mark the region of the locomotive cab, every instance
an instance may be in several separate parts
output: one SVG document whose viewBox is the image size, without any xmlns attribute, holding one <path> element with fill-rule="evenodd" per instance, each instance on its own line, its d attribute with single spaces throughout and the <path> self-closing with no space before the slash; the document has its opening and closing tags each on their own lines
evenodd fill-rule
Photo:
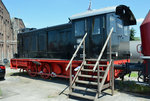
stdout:
<svg viewBox="0 0 150 101">
<path fill-rule="evenodd" d="M 128 56 L 129 52 L 129 37 L 130 39 L 129 25 L 135 25 L 136 23 L 135 17 L 134 16 L 128 7 L 124 5 L 122 5 L 115 7 L 111 7 L 95 10 L 89 10 L 83 13 L 78 14 L 74 15 L 69 18 L 71 20 L 72 24 L 72 30 L 74 34 L 75 38 L 75 43 L 74 48 L 78 47 L 77 46 L 81 41 L 83 37 L 86 32 L 88 33 L 86 40 L 86 57 L 89 58 L 93 58 L 98 57 L 99 53 L 103 46 L 110 30 L 113 26 L 114 29 L 111 37 L 112 49 L 112 53 L 119 57 L 116 58 L 119 59 L 125 59 L 125 56 Z M 106 57 L 109 50 L 110 49 L 106 49 L 104 55 Z M 83 53 L 79 52 L 78 56 L 82 57 L 82 54 Z"/>
</svg>

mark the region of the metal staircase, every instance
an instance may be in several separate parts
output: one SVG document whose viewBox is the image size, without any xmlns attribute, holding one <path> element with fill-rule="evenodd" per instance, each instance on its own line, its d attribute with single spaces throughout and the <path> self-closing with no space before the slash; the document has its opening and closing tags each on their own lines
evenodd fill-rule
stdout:
<svg viewBox="0 0 150 101">
<path fill-rule="evenodd" d="M 98 98 L 103 90 L 108 89 L 106 88 L 111 88 L 112 92 L 112 96 L 113 95 L 114 87 L 114 70 L 113 61 L 111 55 L 111 35 L 113 31 L 113 28 L 112 28 L 101 51 L 99 56 L 98 59 L 85 59 L 85 39 L 87 35 L 87 32 L 84 36 L 81 42 L 73 55 L 73 56 L 68 65 L 66 68 L 66 72 L 70 67 L 70 80 L 69 95 L 90 100 L 94 100 L 98 99 Z M 74 78 L 72 80 L 72 62 L 76 55 L 78 51 L 82 44 L 83 44 L 83 61 Z M 101 59 L 103 55 L 103 53 L 108 43 L 109 41 L 109 59 Z"/>
</svg>

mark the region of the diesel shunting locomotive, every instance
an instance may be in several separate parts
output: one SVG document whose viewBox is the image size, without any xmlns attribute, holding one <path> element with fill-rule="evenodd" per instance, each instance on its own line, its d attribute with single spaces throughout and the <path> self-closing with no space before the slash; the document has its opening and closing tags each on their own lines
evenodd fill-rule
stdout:
<svg viewBox="0 0 150 101">
<path fill-rule="evenodd" d="M 107 88 L 111 88 L 113 95 L 114 83 L 114 77 L 116 78 L 120 77 L 123 79 L 124 75 L 133 71 L 138 71 L 138 81 L 143 75 L 143 82 L 150 82 L 150 70 L 149 66 L 150 64 L 149 47 L 148 45 L 149 41 L 150 11 L 141 26 L 142 47 L 141 48 L 142 50 L 138 52 L 143 54 L 142 58 L 144 63 L 130 63 L 130 57 L 129 42 L 130 37 L 129 26 L 136 24 L 136 20 L 131 10 L 127 6 L 123 5 L 118 5 L 120 6 L 111 7 L 95 10 L 89 10 L 85 12 L 74 15 L 69 18 L 69 22 L 61 25 L 27 31 L 18 34 L 18 52 L 15 56 L 15 58 L 11 59 L 11 69 L 17 69 L 26 70 L 30 76 L 34 77 L 38 75 L 46 79 L 50 77 L 55 77 L 70 78 L 70 89 L 69 95 L 76 96 L 92 100 L 98 98 L 102 90 Z M 92 97 L 88 92 L 92 92 L 95 97 Z M 90 89 L 94 86 L 96 86 L 96 90 Z M 78 91 L 85 91 L 83 93 Z"/>
<path fill-rule="evenodd" d="M 123 5 L 118 5 L 120 6 L 111 7 L 95 10 L 89 10 L 83 13 L 80 13 L 69 17 L 69 22 L 65 24 L 50 27 L 39 29 L 35 29 L 30 31 L 26 31 L 18 34 L 18 52 L 15 56 L 15 58 L 11 59 L 11 68 L 14 69 L 26 70 L 30 76 L 34 77 L 38 75 L 45 79 L 51 77 L 55 77 L 70 78 L 70 89 L 69 95 L 76 96 L 88 99 L 92 99 L 92 100 L 96 98 L 100 95 L 101 91 L 107 88 L 111 88 L 113 95 L 114 85 L 114 79 L 119 77 L 123 78 L 125 74 L 129 73 L 133 70 L 141 70 L 141 65 L 133 64 L 129 63 L 130 61 L 130 55 L 129 44 L 130 36 L 129 25 L 136 25 L 136 20 L 131 10 L 127 6 Z M 78 90 L 87 92 L 82 95 L 82 92 L 78 92 Z M 95 97 L 91 96 L 88 92 L 92 92 Z M 90 89 L 94 86 L 97 90 Z"/>
<path fill-rule="evenodd" d="M 25 32 L 18 34 L 18 52 L 15 58 L 11 60 L 11 68 L 17 69 L 19 68 L 27 71 L 32 77 L 40 73 L 46 73 L 50 76 L 54 75 L 60 77 L 69 77 L 69 71 L 65 71 L 65 69 L 74 52 L 78 46 L 86 32 L 87 36 L 85 40 L 85 49 L 86 47 L 85 53 L 87 59 L 92 59 L 97 58 L 105 42 L 109 32 L 112 27 L 114 29 L 111 36 L 111 43 L 112 55 L 114 55 L 113 59 L 114 59 L 116 64 L 123 64 L 130 61 L 129 58 L 130 51 L 129 50 L 129 25 L 135 25 L 136 21 L 134 16 L 129 7 L 124 5 L 120 5 L 115 7 L 109 7 L 101 9 L 95 10 L 89 10 L 83 13 L 78 14 L 74 15 L 69 18 L 70 21 L 66 24 L 39 29 Z M 82 51 L 83 47 L 82 45 L 81 48 L 77 54 L 73 63 L 73 68 L 77 67 L 81 64 L 83 55 Z M 102 58 L 108 59 L 109 49 L 107 45 Z M 116 72 L 115 76 L 121 74 L 121 69 L 120 72 Z M 36 68 L 34 67 L 38 66 L 35 64 L 41 64 Z"/>
<path fill-rule="evenodd" d="M 126 57 L 129 52 L 129 25 L 133 25 L 137 23 L 132 13 L 128 7 L 121 5 L 123 6 L 113 7 L 109 7 L 104 9 L 89 11 L 80 14 L 74 15 L 69 18 L 70 19 L 69 23 L 51 27 L 35 30 L 28 32 L 24 32 L 19 34 L 18 37 L 18 58 L 38 58 L 59 59 L 69 59 L 71 58 L 73 53 L 77 47 L 86 32 L 88 33 L 88 35 L 86 39 L 86 57 L 89 58 L 97 58 L 98 55 L 106 39 L 109 32 L 112 27 L 114 28 L 112 36 L 112 52 L 118 55 L 119 56 L 115 59 L 125 59 L 125 55 Z M 78 59 L 83 55 L 79 52 L 77 56 L 78 58 L 76 59 Z M 105 54 L 107 54 L 107 50 L 106 49 Z"/>
</svg>

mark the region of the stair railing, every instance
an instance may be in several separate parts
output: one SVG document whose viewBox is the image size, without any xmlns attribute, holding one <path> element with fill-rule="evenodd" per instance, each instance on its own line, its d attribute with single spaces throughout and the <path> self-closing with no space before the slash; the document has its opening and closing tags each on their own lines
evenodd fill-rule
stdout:
<svg viewBox="0 0 150 101">
<path fill-rule="evenodd" d="M 82 43 L 83 45 L 83 60 L 85 60 L 85 39 L 87 35 L 87 33 L 86 33 L 83 38 L 76 50 L 73 55 L 69 63 L 66 68 L 66 72 L 67 71 L 69 67 L 72 63 L 72 62 L 76 56 L 77 54 L 77 53 L 81 47 Z"/>
<path fill-rule="evenodd" d="M 113 30 L 113 28 L 111 28 L 111 29 L 108 36 L 102 49 L 97 60 L 95 65 L 93 69 L 93 71 L 94 73 L 97 67 L 97 73 L 98 79 L 97 77 L 98 81 L 97 79 L 98 87 L 98 91 L 95 98 L 97 98 L 99 95 L 101 91 L 105 81 L 108 74 L 108 72 L 112 63 L 112 59 L 111 54 L 112 53 L 111 50 L 111 37 Z M 108 41 L 109 43 L 109 64 L 106 69 L 104 76 L 101 82 L 101 85 L 100 82 L 100 77 L 98 76 L 100 76 L 99 72 L 100 73 L 99 67 L 99 63 L 105 50 L 107 45 L 108 45 Z"/>
<path fill-rule="evenodd" d="M 81 65 L 76 74 L 72 81 L 71 85 L 73 85 L 74 84 L 76 79 L 77 79 L 77 77 L 79 74 L 84 64 L 84 60 Z"/>
<path fill-rule="evenodd" d="M 109 72 L 111 65 L 112 67 L 113 62 L 112 64 L 112 60 L 111 58 L 109 65 L 108 65 L 103 78 L 101 82 L 101 84 L 99 88 L 100 88 L 100 92 L 102 88 L 102 87 L 104 84 L 108 74 L 108 70 Z"/>
<path fill-rule="evenodd" d="M 113 30 L 113 29 L 112 27 L 108 36 L 102 49 L 99 56 L 93 69 L 94 72 L 98 66 L 99 62 L 101 59 L 105 49 L 107 45 L 109 40 L 110 40 Z M 110 45 L 109 45 L 111 49 L 111 40 L 110 42 Z M 111 53 L 111 51 L 109 52 Z M 112 54 L 110 54 L 110 55 L 111 55 Z M 111 60 L 111 59 L 110 58 L 110 60 Z"/>
<path fill-rule="evenodd" d="M 80 71 L 83 66 L 83 65 L 85 61 L 85 41 L 87 34 L 88 33 L 86 33 L 80 43 L 73 55 L 69 63 L 66 68 L 66 72 L 69 68 L 70 66 L 70 87 L 69 88 L 70 92 L 72 92 L 71 87 L 72 89 L 72 86 L 76 79 L 78 74 L 79 74 Z M 80 67 L 77 72 L 75 77 L 74 78 L 73 83 L 72 80 L 72 62 L 77 55 L 78 52 L 82 45 L 83 43 L 83 61 Z"/>
</svg>

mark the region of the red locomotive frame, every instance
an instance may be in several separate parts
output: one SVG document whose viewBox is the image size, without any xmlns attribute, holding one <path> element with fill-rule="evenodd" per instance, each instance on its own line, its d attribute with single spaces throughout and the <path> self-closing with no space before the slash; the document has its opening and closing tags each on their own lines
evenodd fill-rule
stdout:
<svg viewBox="0 0 150 101">
<path fill-rule="evenodd" d="M 50 77 L 57 77 L 68 78 L 70 77 L 69 73 L 70 75 L 70 70 L 67 71 L 65 70 L 69 62 L 69 60 L 65 60 L 51 59 L 52 60 L 48 59 L 11 59 L 11 69 L 19 69 L 24 71 L 25 70 L 27 71 L 30 76 L 34 77 L 38 75 L 40 75 L 42 78 L 47 79 Z M 82 61 L 75 60 L 77 61 L 73 61 L 72 64 L 73 71 L 71 72 L 73 72 L 73 76 L 75 75 L 76 71 L 74 69 L 81 65 Z M 114 64 L 124 64 L 128 62 L 130 62 L 130 60 L 114 60 Z M 122 70 L 118 70 L 116 69 L 115 68 L 114 73 L 115 78 L 118 78 L 120 74 L 121 72 L 122 74 Z M 103 64 L 109 64 L 108 60 L 107 62 L 103 62 Z M 109 81 L 109 72 L 108 74 L 107 81 Z M 94 61 L 89 61 L 89 63 L 91 63 Z M 100 67 L 103 69 L 106 67 Z"/>
</svg>

